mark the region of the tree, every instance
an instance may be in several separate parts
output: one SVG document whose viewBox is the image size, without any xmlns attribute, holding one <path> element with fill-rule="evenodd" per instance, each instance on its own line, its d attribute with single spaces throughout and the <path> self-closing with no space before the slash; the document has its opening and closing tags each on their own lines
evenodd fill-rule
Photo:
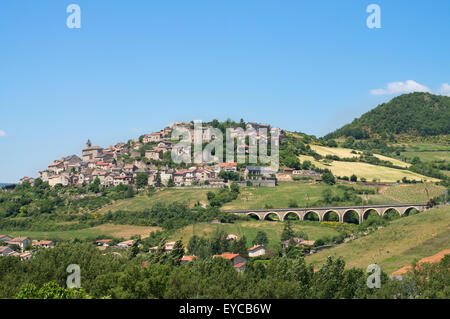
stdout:
<svg viewBox="0 0 450 319">
<path fill-rule="evenodd" d="M 357 177 L 354 173 L 353 175 L 351 175 L 350 179 L 352 182 L 356 182 L 357 181 Z"/>
<path fill-rule="evenodd" d="M 326 172 L 322 174 L 322 179 L 325 183 L 330 185 L 334 185 L 336 182 L 334 175 L 329 171 L 326 171 Z"/>
<path fill-rule="evenodd" d="M 167 184 L 167 187 L 174 187 L 175 185 L 175 184 L 172 177 L 171 176 Z"/>
<path fill-rule="evenodd" d="M 307 160 L 305 160 L 304 162 L 303 160 L 302 167 L 300 167 L 304 170 L 308 170 L 310 169 L 312 165 L 311 161 Z"/>
<path fill-rule="evenodd" d="M 281 235 L 281 241 L 284 241 L 289 240 L 295 237 L 295 234 L 292 228 L 291 222 L 288 219 L 285 223 L 284 221 L 284 227 L 283 231 Z"/>
<path fill-rule="evenodd" d="M 327 188 L 325 189 L 324 189 L 322 193 L 323 197 L 325 203 L 328 204 L 332 202 L 332 197 L 333 195 L 331 189 Z"/>
<path fill-rule="evenodd" d="M 248 258 L 248 251 L 246 245 L 246 237 L 244 236 L 243 235 L 240 239 L 236 240 L 233 241 L 232 249 L 233 253 L 236 253 L 245 258 Z"/>
<path fill-rule="evenodd" d="M 134 258 L 135 257 L 136 257 L 139 252 L 139 246 L 141 242 L 140 238 L 134 241 L 132 246 L 131 249 L 130 259 Z"/>
<path fill-rule="evenodd" d="M 255 238 L 252 242 L 253 245 L 263 245 L 268 243 L 268 240 L 266 232 L 259 230 L 261 231 L 258 231 L 256 236 Z"/>
<path fill-rule="evenodd" d="M 148 182 L 148 174 L 144 172 L 138 172 L 136 175 L 136 187 L 139 189 L 141 189 L 147 186 Z"/>
<path fill-rule="evenodd" d="M 175 265 L 177 265 L 179 264 L 181 259 L 184 255 L 185 251 L 184 250 L 183 245 L 181 240 L 177 240 L 175 244 L 172 251 L 170 253 L 170 258 L 172 259 L 172 263 Z"/>
<path fill-rule="evenodd" d="M 100 181 L 98 175 L 94 180 L 92 184 L 89 185 L 89 191 L 96 193 L 99 193 L 100 191 Z"/>
<path fill-rule="evenodd" d="M 238 184 L 233 182 L 232 184 L 231 182 L 230 188 L 231 192 L 233 192 L 239 194 L 240 192 Z"/>
<path fill-rule="evenodd" d="M 159 169 L 156 174 L 154 182 L 155 182 L 155 186 L 158 187 L 162 186 L 161 185 L 161 177 Z"/>
</svg>

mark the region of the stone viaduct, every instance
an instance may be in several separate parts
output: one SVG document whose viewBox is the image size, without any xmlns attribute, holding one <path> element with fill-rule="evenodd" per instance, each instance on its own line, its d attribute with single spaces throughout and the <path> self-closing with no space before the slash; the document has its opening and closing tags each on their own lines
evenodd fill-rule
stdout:
<svg viewBox="0 0 450 319">
<path fill-rule="evenodd" d="M 280 221 L 284 221 L 288 215 L 294 215 L 298 216 L 299 220 L 303 220 L 309 214 L 315 214 L 319 219 L 319 221 L 327 220 L 327 217 L 333 212 L 337 213 L 340 222 L 344 222 L 347 215 L 351 212 L 356 212 L 359 217 L 359 223 L 362 223 L 368 216 L 369 212 L 373 211 L 382 216 L 389 210 L 395 210 L 400 216 L 409 213 L 410 210 L 415 209 L 421 212 L 426 209 L 426 204 L 391 204 L 389 205 L 378 205 L 356 206 L 330 207 L 320 207 L 298 208 L 276 209 L 241 210 L 229 210 L 228 213 L 232 213 L 238 215 L 252 215 L 258 217 L 258 219 L 263 220 L 267 218 L 271 214 L 277 215 Z"/>
</svg>

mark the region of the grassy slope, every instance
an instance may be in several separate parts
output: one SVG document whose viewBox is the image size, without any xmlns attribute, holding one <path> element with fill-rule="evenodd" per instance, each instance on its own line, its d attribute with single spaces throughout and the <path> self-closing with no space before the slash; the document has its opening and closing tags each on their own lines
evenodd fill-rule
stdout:
<svg viewBox="0 0 450 319">
<path fill-rule="evenodd" d="M 223 229 L 226 233 L 238 235 L 240 237 L 245 235 L 247 239 L 247 246 L 251 247 L 251 241 L 255 238 L 258 231 L 262 230 L 267 233 L 269 241 L 268 246 L 277 247 L 279 246 L 281 234 L 283 229 L 283 223 L 274 221 L 246 221 L 233 224 L 217 224 L 201 223 L 184 227 L 173 235 L 170 239 L 175 240 L 181 239 L 186 246 L 190 239 L 194 234 L 203 237 L 208 237 L 217 229 Z M 324 236 L 333 236 L 338 234 L 338 232 L 330 227 L 320 226 L 318 222 L 292 222 L 293 229 L 297 231 L 300 230 L 304 231 L 308 236 L 310 240 L 315 240 Z"/>
<path fill-rule="evenodd" d="M 406 151 L 401 153 L 401 157 L 406 157 L 411 159 L 416 156 L 420 158 L 423 161 L 428 161 L 441 160 L 450 161 L 450 145 L 446 145 L 426 143 L 412 143 L 408 144 L 403 144 L 404 147 L 406 147 Z"/>
<path fill-rule="evenodd" d="M 373 263 L 379 264 L 383 270 L 389 274 L 406 265 L 411 264 L 414 260 L 433 255 L 444 249 L 450 248 L 450 207 L 431 210 L 415 215 L 398 219 L 392 222 L 386 227 L 367 236 L 341 245 L 331 249 L 322 251 L 307 257 L 307 261 L 317 266 L 321 264 L 326 260 L 327 256 L 342 256 L 345 260 L 348 267 L 356 266 L 364 268 Z"/>
<path fill-rule="evenodd" d="M 318 167 L 321 168 L 327 168 L 331 170 L 334 175 L 341 176 L 350 176 L 355 173 L 359 178 L 364 177 L 368 180 L 366 181 L 371 181 L 376 178 L 378 180 L 382 182 L 395 182 L 405 177 L 409 179 L 432 181 L 438 181 L 437 179 L 421 175 L 410 171 L 374 165 L 366 163 L 358 162 L 330 161 L 332 162 L 320 161 L 316 161 L 313 157 L 302 155 L 299 157 L 301 161 L 308 160 Z"/>
<path fill-rule="evenodd" d="M 27 236 L 34 240 L 35 239 L 41 240 L 50 239 L 60 239 L 65 240 L 77 238 L 80 239 L 93 238 L 103 234 L 105 237 L 128 238 L 135 235 L 140 235 L 144 238 L 149 236 L 150 232 L 160 229 L 159 227 L 151 227 L 128 225 L 123 225 L 105 224 L 89 228 L 77 230 L 61 231 L 52 231 L 48 232 L 40 231 L 16 231 L 0 230 L 0 234 L 7 234 L 11 236 Z"/>
<path fill-rule="evenodd" d="M 212 189 L 165 189 L 165 190 L 157 192 L 151 196 L 143 195 L 139 195 L 133 198 L 117 201 L 100 209 L 98 212 L 103 213 L 107 213 L 110 209 L 111 211 L 124 210 L 142 210 L 151 206 L 157 202 L 168 202 L 183 201 L 188 202 L 189 206 L 194 206 L 196 202 L 207 203 L 206 193 Z"/>
<path fill-rule="evenodd" d="M 311 149 L 312 149 L 319 154 L 323 156 L 330 155 L 335 155 L 340 157 L 341 158 L 345 158 L 360 157 L 360 154 L 355 154 L 351 153 L 353 149 L 343 148 L 338 148 L 340 147 L 335 148 L 327 147 L 316 145 L 310 145 Z M 408 167 L 411 165 L 408 163 L 406 163 L 397 159 L 392 158 L 385 156 L 377 154 L 373 155 L 381 160 L 389 161 L 393 164 L 400 167 Z M 358 153 L 362 153 L 363 152 L 357 151 Z"/>
<path fill-rule="evenodd" d="M 442 194 L 445 189 L 445 187 L 429 183 L 423 184 L 402 184 L 390 187 L 381 188 L 380 192 L 383 196 L 394 200 L 398 202 L 404 203 L 408 203 L 415 202 L 423 203 L 428 201 L 430 197 L 436 197 Z"/>
<path fill-rule="evenodd" d="M 252 209 L 265 208 L 266 204 L 271 205 L 275 208 L 289 208 L 289 201 L 292 199 L 296 201 L 300 207 L 304 207 L 308 206 L 308 195 L 310 204 L 322 198 L 322 194 L 325 189 L 332 189 L 334 193 L 342 195 L 343 191 L 334 186 L 329 186 L 322 183 L 318 184 L 297 182 L 280 182 L 278 186 L 274 188 L 262 187 L 249 187 L 241 188 L 241 193 L 237 199 L 224 205 L 223 209 L 229 210 L 234 209 Z"/>
</svg>

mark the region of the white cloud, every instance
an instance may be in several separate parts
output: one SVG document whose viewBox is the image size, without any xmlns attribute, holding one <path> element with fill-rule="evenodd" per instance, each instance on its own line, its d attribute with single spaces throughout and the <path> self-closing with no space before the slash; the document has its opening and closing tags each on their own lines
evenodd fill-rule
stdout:
<svg viewBox="0 0 450 319">
<path fill-rule="evenodd" d="M 390 95 L 407 93 L 418 92 L 430 92 L 429 88 L 412 80 L 408 80 L 404 82 L 398 81 L 400 82 L 391 82 L 387 84 L 386 88 L 382 89 L 373 89 L 369 92 L 374 95 Z"/>
<path fill-rule="evenodd" d="M 443 83 L 440 89 L 439 90 L 439 94 L 443 95 L 450 96 L 450 85 L 447 83 Z"/>
<path fill-rule="evenodd" d="M 0 130 L 0 137 L 6 137 L 6 132 L 2 130 Z"/>
</svg>

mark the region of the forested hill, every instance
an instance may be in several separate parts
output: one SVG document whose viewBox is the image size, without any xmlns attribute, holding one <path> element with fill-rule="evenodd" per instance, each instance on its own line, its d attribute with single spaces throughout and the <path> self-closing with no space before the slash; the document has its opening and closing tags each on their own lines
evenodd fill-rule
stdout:
<svg viewBox="0 0 450 319">
<path fill-rule="evenodd" d="M 393 134 L 406 134 L 414 136 L 432 136 L 450 133 L 450 97 L 443 96 L 426 93 L 412 93 L 399 96 L 386 103 L 380 105 L 339 129 L 325 136 L 325 138 L 335 138 L 343 136 L 352 136 L 356 138 L 368 138 L 377 135 L 384 137 Z"/>
</svg>

